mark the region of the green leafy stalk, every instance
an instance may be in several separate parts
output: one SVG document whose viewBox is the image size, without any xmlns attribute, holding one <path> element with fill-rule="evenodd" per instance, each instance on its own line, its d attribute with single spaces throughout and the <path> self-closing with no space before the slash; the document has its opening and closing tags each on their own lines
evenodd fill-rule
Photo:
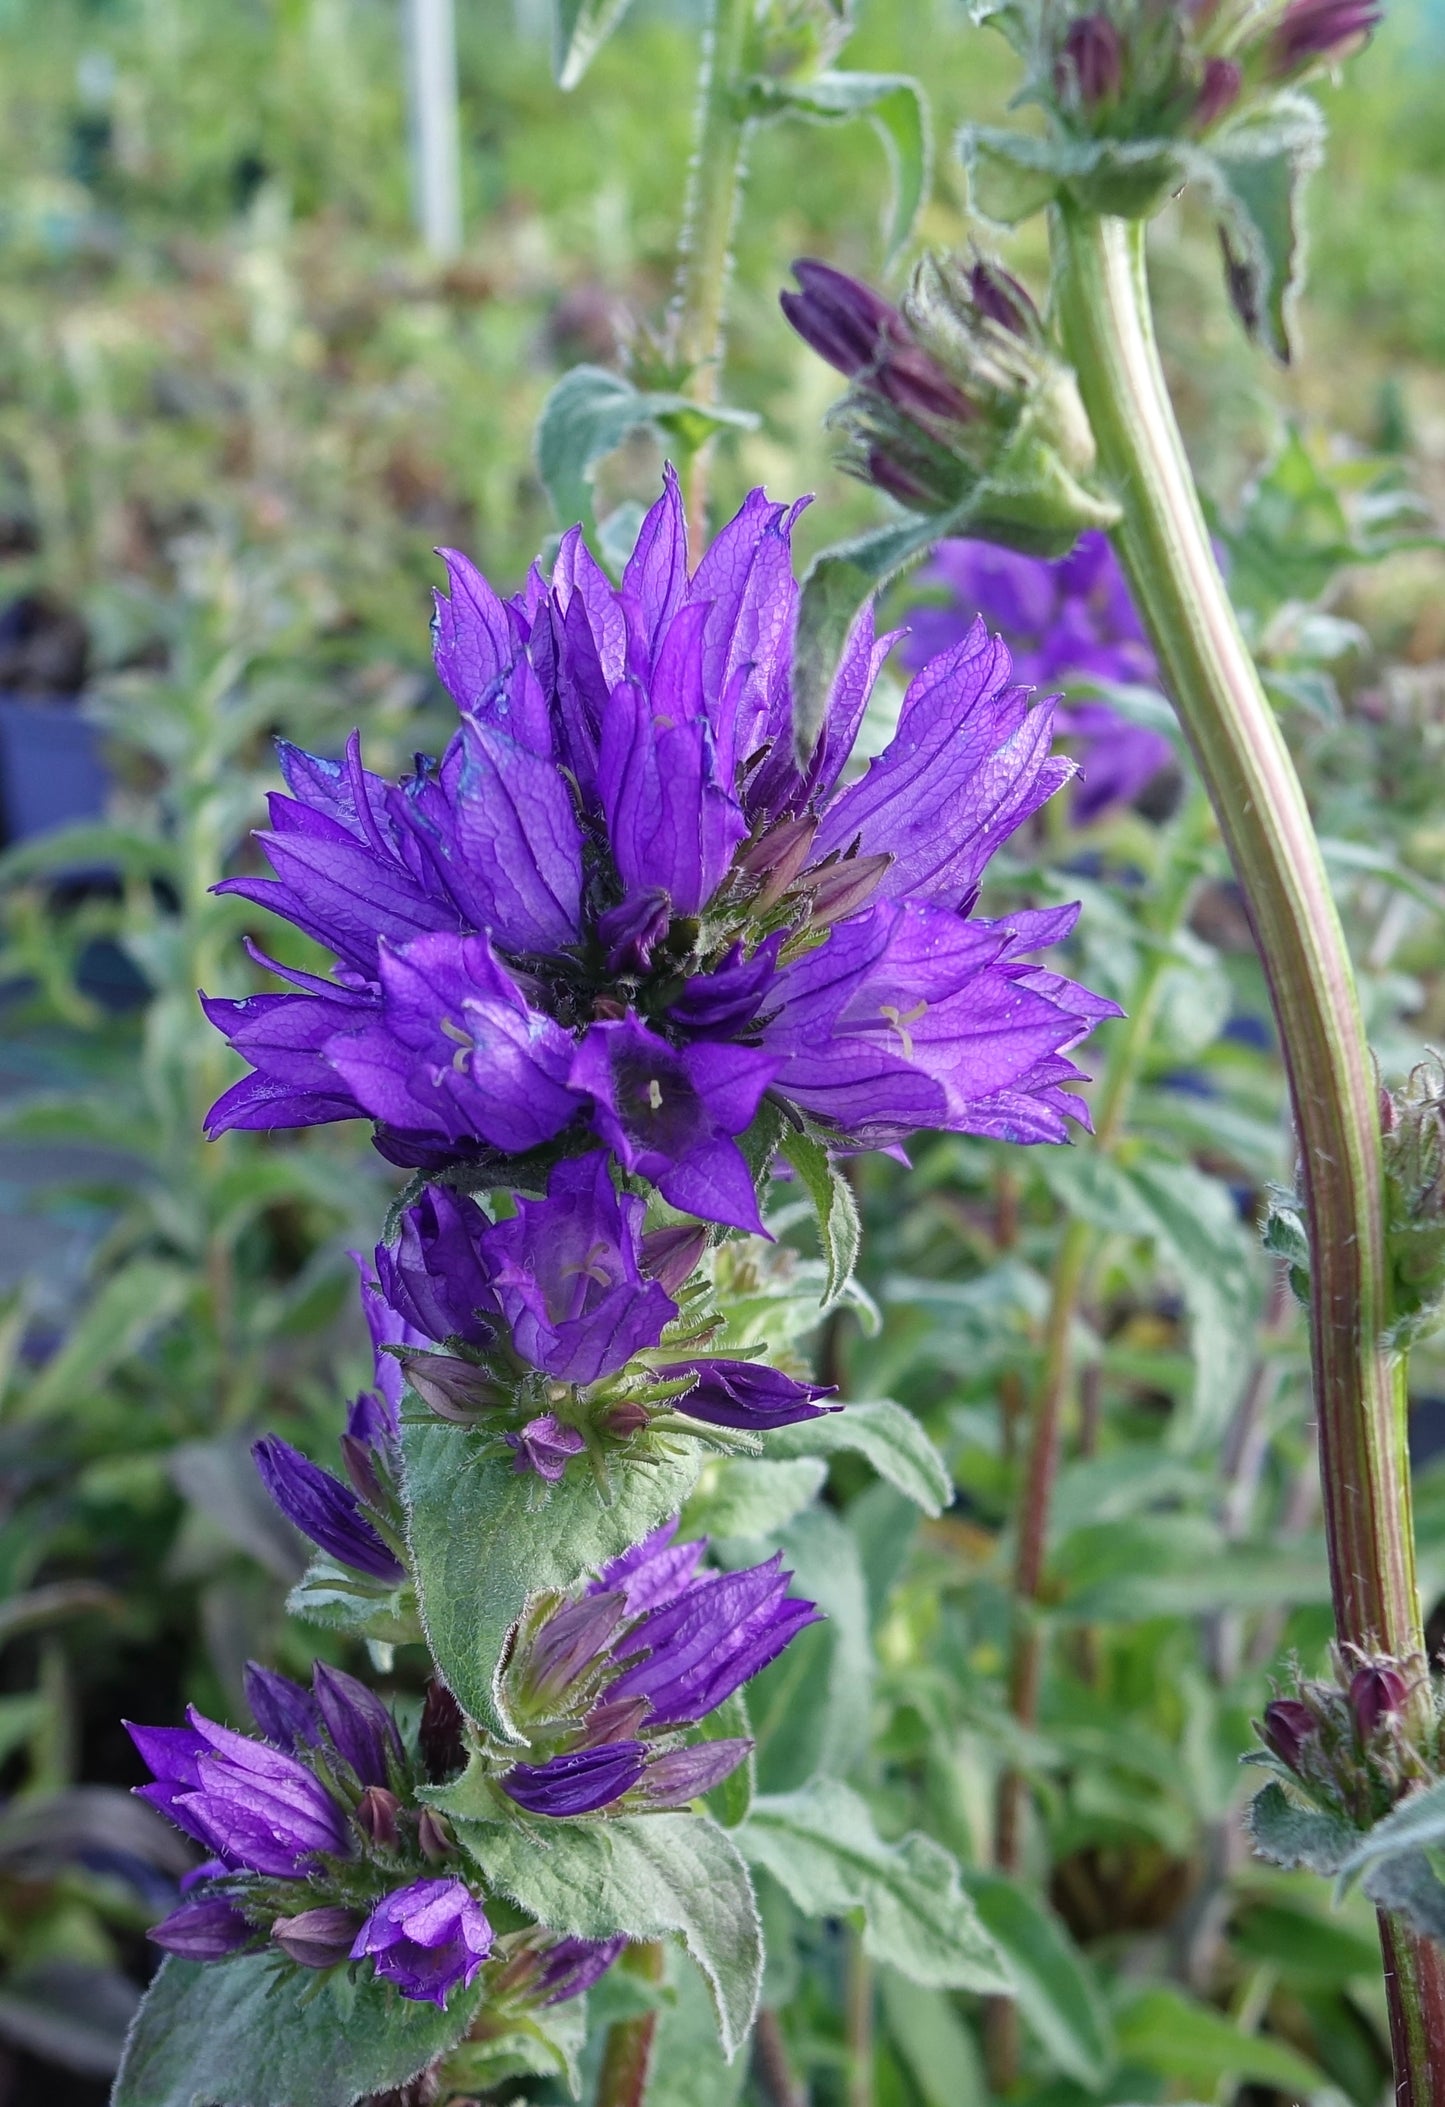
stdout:
<svg viewBox="0 0 1445 2107">
<path fill-rule="evenodd" d="M 748 0 L 714 0 L 707 32 L 700 96 L 698 136 L 690 171 L 673 320 L 676 357 L 688 373 L 687 392 L 700 406 L 711 407 L 718 399 L 726 303 L 732 268 L 732 243 L 745 175 L 747 140 L 751 126 L 741 91 L 750 15 Z M 695 554 L 704 546 L 707 534 L 707 447 L 705 442 L 695 449 L 687 466 L 686 491 L 690 535 Z"/>
<path fill-rule="evenodd" d="M 1053 218 L 1059 314 L 1106 471 L 1124 509 L 1114 542 L 1173 695 L 1241 884 L 1274 1007 L 1293 1098 L 1309 1227 L 1312 1362 L 1334 1609 L 1342 1642 L 1424 1662 L 1415 1573 L 1401 1364 L 1384 1342 L 1391 1315 L 1383 1225 L 1379 1120 L 1376 1091 L 1344 936 L 1298 777 L 1235 619 L 1213 552 L 1160 365 L 1148 299 L 1142 223 L 1094 217 L 1065 202 Z M 1440 2101 L 1445 2080 L 1443 1958 L 1397 1923 L 1386 1932 L 1399 2099 L 1412 2107 Z"/>
</svg>

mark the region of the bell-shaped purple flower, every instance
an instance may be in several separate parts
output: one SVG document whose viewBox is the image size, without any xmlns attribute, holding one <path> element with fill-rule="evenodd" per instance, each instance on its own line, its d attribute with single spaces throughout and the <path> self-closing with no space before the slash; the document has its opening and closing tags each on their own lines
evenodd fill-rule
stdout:
<svg viewBox="0 0 1445 2107">
<path fill-rule="evenodd" d="M 391 1714 L 374 1692 L 349 1674 L 318 1661 L 313 1674 L 315 1702 L 333 1746 L 348 1765 L 362 1786 L 386 1787 L 394 1766 L 399 1768 L 403 1760 L 400 1738 Z"/>
<path fill-rule="evenodd" d="M 518 1197 L 516 1216 L 488 1228 L 482 1240 L 497 1303 L 511 1328 L 513 1347 L 523 1359 L 561 1381 L 586 1384 L 617 1371 L 641 1349 L 655 1345 L 677 1308 L 658 1281 L 645 1279 L 641 1270 L 643 1202 L 635 1196 L 616 1192 L 605 1153 L 600 1151 L 556 1166 L 543 1201 Z"/>
<path fill-rule="evenodd" d="M 621 1798 L 642 1778 L 648 1750 L 641 1741 L 629 1740 L 608 1743 L 562 1754 L 540 1764 L 517 1763 L 500 1778 L 502 1789 L 518 1806 L 531 1813 L 558 1818 L 593 1813 Z"/>
<path fill-rule="evenodd" d="M 723 1359 L 708 1359 L 666 1365 L 657 1371 L 665 1380 L 696 1374 L 695 1386 L 671 1401 L 673 1410 L 710 1424 L 757 1432 L 810 1419 L 839 1408 L 822 1405 L 817 1401 L 833 1394 L 831 1389 L 801 1382 L 766 1364 Z"/>
<path fill-rule="evenodd" d="M 229 1865 L 276 1878 L 300 1879 L 318 1855 L 348 1857 L 352 1852 L 341 1807 L 311 1769 L 291 1755 L 211 1722 L 191 1708 L 185 1730 L 126 1726 L 156 1782 L 135 1790 Z"/>
<path fill-rule="evenodd" d="M 901 1122 L 969 1125 L 967 1108 L 1007 1090 L 1025 1109 L 997 1127 L 1026 1139 L 1061 1138 L 1075 1072 L 1062 1056 L 1103 1010 L 1055 975 L 1018 1003 L 1026 968 L 1000 942 L 959 937 L 988 856 L 1069 774 L 1049 753 L 1049 717 L 1011 684 L 1007 655 L 979 636 L 912 683 L 894 746 L 849 787 L 843 773 L 886 647 L 867 613 L 854 625 L 810 754 L 795 752 L 791 653 L 798 600 L 788 544 L 796 513 L 754 491 L 689 576 L 682 499 L 671 472 L 616 589 L 573 531 L 553 566 L 505 607 L 463 557 L 447 552 L 451 593 L 439 603 L 436 663 L 461 712 L 452 746 L 403 785 L 367 774 L 355 743 L 338 763 L 282 751 L 287 793 L 274 800 L 267 849 L 275 875 L 231 886 L 289 918 L 335 952 L 334 979 L 283 971 L 292 991 L 208 1008 L 255 1071 L 216 1106 L 211 1127 L 271 1126 L 367 1115 L 389 1160 L 425 1172 L 529 1152 L 587 1129 L 683 1213 L 758 1231 L 752 1173 L 740 1145 L 766 1091 L 829 1120 L 850 1145 Z M 892 984 L 907 941 L 869 920 L 882 904 L 945 916 L 955 1012 L 1021 1013 L 1012 1060 L 1002 1028 L 984 1036 L 985 1072 L 973 1073 L 967 1033 L 953 1031 L 942 1088 L 934 1048 L 881 1115 L 862 1091 L 819 1093 L 807 1073 L 836 1052 L 844 1073 L 896 1012 L 917 1045 L 931 1042 L 907 1017 L 933 986 L 911 953 L 900 968 L 919 983 L 900 1004 Z M 476 1345 L 493 1316 L 467 1260 L 442 1253 L 451 1224 L 416 1224 L 416 1239 L 382 1263 L 395 1323 Z M 884 305 L 823 275 L 808 283 L 833 350 L 867 363 L 916 409 L 931 384 L 966 416 L 915 345 L 897 340 Z M 596 1310 L 562 1318 L 538 1274 L 541 1311 L 516 1303 L 512 1323 L 555 1332 Z M 985 325 L 1013 340 L 1025 312 L 988 282 Z M 909 1066 L 903 1037 L 887 1073 Z"/>
<path fill-rule="evenodd" d="M 673 1601 L 689 1589 L 708 1545 L 705 1539 L 678 1544 L 675 1540 L 679 1522 L 676 1516 L 638 1544 L 603 1566 L 589 1593 L 595 1596 L 623 1592 L 628 1613 L 635 1616 Z"/>
<path fill-rule="evenodd" d="M 366 1514 L 352 1489 L 279 1438 L 267 1435 L 253 1444 L 252 1455 L 265 1488 L 281 1512 L 331 1558 L 371 1577 L 396 1586 L 406 1578 L 405 1569 Z"/>
<path fill-rule="evenodd" d="M 474 1203 L 440 1187 L 427 1187 L 419 1201 L 404 1212 L 396 1245 L 378 1244 L 374 1256 L 376 1278 L 382 1296 L 405 1325 L 437 1343 L 454 1337 L 479 1348 L 489 1344 L 496 1335 L 496 1308 L 487 1267 L 478 1242 L 486 1220 Z"/>
<path fill-rule="evenodd" d="M 355 1937 L 350 1956 L 356 1960 L 371 1957 L 378 1975 L 397 1985 L 405 1998 L 444 2005 L 452 1988 L 469 1986 L 491 1949 L 494 1935 L 485 1913 L 467 1886 L 458 1879 L 421 1879 L 387 1896 L 370 1914 Z"/>
<path fill-rule="evenodd" d="M 201 1895 L 184 1902 L 147 1933 L 152 1942 L 184 1960 L 207 1962 L 229 1958 L 248 1944 L 254 1935 L 243 1913 L 222 1895 Z"/>
<path fill-rule="evenodd" d="M 692 1581 L 684 1593 L 646 1613 L 619 1646 L 619 1654 L 646 1649 L 607 1689 L 608 1700 L 641 1696 L 648 1701 L 648 1726 L 675 1726 L 698 1722 L 784 1650 L 796 1633 L 819 1618 L 816 1605 L 786 1594 L 791 1575 L 782 1571 L 780 1553 L 763 1565 Z"/>
</svg>

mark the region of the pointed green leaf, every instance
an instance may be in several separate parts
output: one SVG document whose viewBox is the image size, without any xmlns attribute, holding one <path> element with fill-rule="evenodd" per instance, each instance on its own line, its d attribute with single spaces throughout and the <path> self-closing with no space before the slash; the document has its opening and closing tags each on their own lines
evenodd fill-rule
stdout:
<svg viewBox="0 0 1445 2107">
<path fill-rule="evenodd" d="M 864 1951 L 922 1985 L 994 1992 L 1007 1989 L 1008 1982 L 996 1952 L 960 1882 L 959 1867 L 950 1853 L 932 1839 L 914 1832 L 895 1845 L 879 1838 L 868 1803 L 839 1780 L 819 1780 L 796 1793 L 760 1797 L 736 1837 L 745 1856 L 777 1880 L 800 1910 L 811 1917 L 861 1915 Z"/>
<path fill-rule="evenodd" d="M 697 1477 L 705 1452 L 693 1443 L 645 1462 L 617 1459 L 612 1467 L 609 1505 L 590 1474 L 575 1460 L 559 1483 L 549 1487 L 532 1473 L 517 1473 L 509 1451 L 492 1449 L 483 1434 L 433 1420 L 403 1427 L 409 1533 L 423 1626 L 438 1669 L 466 1711 L 495 1732 L 509 1734 L 496 1679 L 507 1635 L 529 1593 L 549 1587 L 568 1587 L 633 1545 L 680 1508 Z"/>
<path fill-rule="evenodd" d="M 369 2094 L 403 2085 L 462 2037 L 481 1998 L 481 1988 L 452 1994 L 446 2009 L 408 2000 L 370 1974 L 353 1982 L 343 1973 L 321 1980 L 300 1971 L 279 1969 L 273 1956 L 264 1953 L 204 1965 L 166 1957 L 136 2016 L 112 2097 L 112 2107 L 300 2107 L 347 2107 Z"/>
<path fill-rule="evenodd" d="M 1306 96 L 1279 96 L 1257 119 L 1228 128 L 1207 158 L 1206 186 L 1215 194 L 1230 294 L 1247 332 L 1286 363 L 1290 355 L 1291 310 L 1302 275 L 1301 203 L 1305 184 L 1323 157 L 1324 124 L 1316 105 Z"/>
<path fill-rule="evenodd" d="M 927 104 L 917 81 L 904 75 L 827 70 L 807 80 L 782 83 L 760 78 L 748 84 L 748 106 L 759 117 L 794 115 L 817 122 L 834 123 L 862 116 L 870 120 L 879 134 L 889 161 L 893 193 L 887 225 L 887 254 L 890 259 L 908 242 L 928 191 L 932 166 L 932 142 Z"/>
<path fill-rule="evenodd" d="M 764 1438 L 768 1459 L 797 1456 L 828 1456 L 849 1451 L 863 1455 L 876 1472 L 930 1516 L 938 1516 L 952 1501 L 954 1488 L 948 1465 L 914 1414 L 890 1399 L 846 1404 L 841 1411 L 772 1431 Z"/>
<path fill-rule="evenodd" d="M 1331 1875 L 1340 1872 L 1355 1845 L 1358 1833 L 1341 1817 L 1303 1805 L 1288 1795 L 1280 1783 L 1273 1780 L 1256 1796 L 1247 1810 L 1246 1821 L 1255 1849 L 1263 1857 L 1280 1866 Z"/>
<path fill-rule="evenodd" d="M 834 1306 L 852 1280 L 861 1243 L 861 1223 L 853 1189 L 824 1143 L 814 1136 L 789 1128 L 783 1136 L 782 1153 L 800 1177 L 814 1208 L 826 1270 L 826 1281 L 822 1307 L 825 1312 Z"/>
<path fill-rule="evenodd" d="M 826 1477 L 826 1463 L 806 1455 L 796 1460 L 780 1461 L 728 1457 L 709 1461 L 683 1515 L 686 1535 L 725 1538 L 771 1537 L 810 1504 Z"/>
<path fill-rule="evenodd" d="M 684 1812 L 594 1822 L 580 1819 L 533 1824 L 455 1822 L 458 1838 L 492 1885 L 557 1932 L 599 1941 L 623 1933 L 638 1940 L 679 1934 L 712 1990 L 723 2049 L 730 2058 L 745 2038 L 755 2012 L 762 1967 L 761 1937 L 750 1877 L 729 1836 L 709 1818 Z"/>
<path fill-rule="evenodd" d="M 1068 2076 L 1092 2090 L 1101 2084 L 1115 2060 L 1109 2019 L 1092 1972 L 1058 1917 L 1024 1888 L 1000 1876 L 970 1870 L 965 1880 L 981 1921 L 1003 1957 L 1009 1981 L 1023 2017 L 1051 2059 Z"/>
<path fill-rule="evenodd" d="M 678 393 L 640 391 L 629 380 L 604 368 L 586 364 L 571 368 L 551 389 L 541 409 L 535 440 L 538 470 L 560 524 L 565 528 L 578 522 L 593 529 L 591 486 L 596 467 L 633 431 L 650 427 L 676 439 L 689 453 L 715 429 L 751 429 L 759 422 L 754 414 L 722 407 L 702 407 Z"/>
<path fill-rule="evenodd" d="M 1207 2093 L 1230 2079 L 1277 2087 L 1295 2100 L 1314 2096 L 1325 2083 L 1319 2067 L 1281 2040 L 1244 2033 L 1224 2014 L 1171 1987 L 1161 1986 L 1143 1991 L 1129 2002 L 1116 2021 L 1120 2052 L 1178 2082 Z"/>
</svg>

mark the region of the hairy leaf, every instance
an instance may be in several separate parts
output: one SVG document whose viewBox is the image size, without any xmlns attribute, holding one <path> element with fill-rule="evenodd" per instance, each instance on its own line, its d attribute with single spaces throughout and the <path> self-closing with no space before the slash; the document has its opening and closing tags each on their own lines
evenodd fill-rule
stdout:
<svg viewBox="0 0 1445 2107">
<path fill-rule="evenodd" d="M 771 1431 L 765 1438 L 766 1456 L 827 1456 L 851 1451 L 862 1455 L 876 1472 L 930 1516 L 937 1516 L 953 1499 L 953 1484 L 946 1462 L 914 1414 L 892 1400 L 849 1402 L 842 1411 Z"/>
<path fill-rule="evenodd" d="M 889 160 L 893 194 L 887 220 L 887 254 L 891 259 L 909 240 L 926 197 L 932 172 L 932 144 L 927 103 L 918 82 L 906 75 L 827 70 L 807 80 L 785 82 L 757 79 L 748 84 L 748 107 L 759 117 L 794 115 L 817 122 L 832 123 L 866 116 L 877 130 Z"/>
<path fill-rule="evenodd" d="M 721 428 L 752 429 L 759 420 L 751 413 L 720 407 L 701 407 L 678 393 L 640 391 L 630 381 L 604 368 L 583 364 L 569 370 L 552 388 L 541 409 L 535 440 L 538 469 L 561 526 L 593 526 L 591 483 L 596 466 L 636 429 L 654 428 L 664 440 L 674 437 L 688 453 L 713 431 Z"/>
<path fill-rule="evenodd" d="M 1257 1853 L 1276 1864 L 1290 1869 L 1301 1868 L 1325 1875 L 1340 1873 L 1358 1840 L 1358 1834 L 1342 1817 L 1304 1806 L 1289 1795 L 1278 1781 L 1272 1781 L 1254 1798 L 1247 1811 L 1247 1825 Z"/>
</svg>

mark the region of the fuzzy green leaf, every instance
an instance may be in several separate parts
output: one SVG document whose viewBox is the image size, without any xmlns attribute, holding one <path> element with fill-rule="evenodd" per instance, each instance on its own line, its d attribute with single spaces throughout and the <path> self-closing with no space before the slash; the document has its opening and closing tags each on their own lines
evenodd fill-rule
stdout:
<svg viewBox="0 0 1445 2107">
<path fill-rule="evenodd" d="M 753 429 L 759 420 L 751 413 L 720 407 L 702 407 L 678 393 L 641 391 L 625 378 L 606 369 L 586 364 L 572 368 L 551 388 L 540 413 L 535 442 L 538 469 L 560 524 L 566 528 L 577 522 L 593 528 L 591 485 L 596 467 L 634 430 L 651 428 L 691 452 L 715 429 Z"/>
<path fill-rule="evenodd" d="M 1357 1833 L 1342 1817 L 1302 1805 L 1286 1793 L 1281 1783 L 1272 1780 L 1251 1802 L 1245 1818 L 1256 1852 L 1279 1866 L 1329 1875 L 1341 1872 L 1358 1839 Z"/>
<path fill-rule="evenodd" d="M 822 1307 L 825 1311 L 834 1306 L 853 1278 L 861 1242 L 861 1224 L 854 1191 L 824 1142 L 809 1134 L 790 1129 L 783 1136 L 782 1152 L 804 1185 L 816 1215 L 820 1243 L 826 1267 L 826 1282 Z"/>
<path fill-rule="evenodd" d="M 844 1452 L 860 1453 L 878 1474 L 930 1516 L 937 1516 L 952 1502 L 954 1486 L 946 1462 L 914 1414 L 892 1400 L 847 1403 L 841 1411 L 774 1430 L 764 1437 L 767 1458 L 815 1456 L 827 1457 Z"/>
<path fill-rule="evenodd" d="M 810 1504 L 826 1477 L 826 1463 L 805 1455 L 795 1460 L 780 1461 L 745 1458 L 722 1458 L 709 1461 L 683 1515 L 686 1534 L 723 1538 L 771 1537 Z"/>
<path fill-rule="evenodd" d="M 748 1871 L 728 1835 L 710 1819 L 685 1812 L 597 1821 L 578 1819 L 535 1824 L 455 1822 L 458 1838 L 492 1884 L 555 1931 L 599 1941 L 622 1933 L 638 1940 L 679 1934 L 711 1986 L 723 2049 L 730 2058 L 747 2035 L 756 2007 L 762 1964 L 761 1935 Z"/>
<path fill-rule="evenodd" d="M 1094 2091 L 1106 2077 L 1114 2059 L 1111 2027 L 1094 1975 L 1057 1916 L 1022 1887 L 997 1875 L 970 1871 L 966 1882 L 982 1923 L 1001 1954 L 1010 1986 L 1028 2025 L 1059 2070 Z"/>
<path fill-rule="evenodd" d="M 111 2107 L 300 2107 L 351 2107 L 359 2098 L 405 2084 L 461 2038 L 481 1997 L 481 1988 L 453 1993 L 445 2010 L 406 1999 L 370 1974 L 353 1982 L 340 1972 L 322 1981 L 310 1974 L 278 1968 L 275 1958 L 265 1953 L 207 1965 L 166 1957 L 131 2028 Z"/>
<path fill-rule="evenodd" d="M 908 242 L 928 191 L 932 167 L 932 144 L 927 103 L 918 82 L 906 75 L 828 70 L 804 81 L 778 82 L 760 78 L 747 84 L 748 108 L 759 117 L 794 115 L 817 122 L 836 123 L 858 117 L 868 117 L 879 134 L 889 161 L 893 194 L 887 220 L 887 254 L 890 259 Z"/>
<path fill-rule="evenodd" d="M 434 1420 L 404 1426 L 405 1489 L 410 1539 L 423 1626 L 438 1669 L 468 1714 L 498 1733 L 511 1733 L 500 1702 L 498 1671 L 506 1638 L 529 1593 L 549 1587 L 568 1587 L 636 1543 L 681 1507 L 698 1475 L 704 1452 L 694 1443 L 646 1462 L 614 1461 L 608 1505 L 590 1474 L 574 1462 L 558 1485 L 547 1486 L 532 1473 L 517 1473 L 509 1451 L 490 1449 L 484 1435 Z"/>
<path fill-rule="evenodd" d="M 894 1845 L 879 1838 L 868 1803 L 839 1780 L 819 1780 L 798 1792 L 759 1798 L 737 1838 L 745 1857 L 777 1880 L 800 1910 L 811 1917 L 861 1916 L 864 1951 L 922 1985 L 997 1992 L 1009 1987 L 998 1956 L 962 1886 L 956 1860 L 936 1841 L 915 1832 Z"/>
<path fill-rule="evenodd" d="M 1319 2068 L 1283 2041 L 1242 2032 L 1226 2015 L 1191 1998 L 1180 1990 L 1160 1985 L 1134 1996 L 1116 2020 L 1119 2048 L 1124 2055 L 1172 2079 L 1208 2094 L 1231 2079 L 1276 2087 L 1294 2100 L 1313 2097 L 1325 2082 Z"/>
</svg>

